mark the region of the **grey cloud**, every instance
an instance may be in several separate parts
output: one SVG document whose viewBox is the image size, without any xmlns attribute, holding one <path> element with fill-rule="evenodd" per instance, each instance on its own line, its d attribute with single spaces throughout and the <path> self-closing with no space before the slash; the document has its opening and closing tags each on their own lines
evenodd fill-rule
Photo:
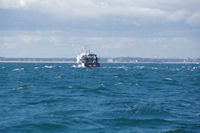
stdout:
<svg viewBox="0 0 200 133">
<path fill-rule="evenodd" d="M 102 1 L 96 0 L 41 0 L 43 1 L 35 0 L 0 0 L 0 8 L 5 9 L 20 9 L 24 11 L 28 11 L 29 10 L 43 14 L 53 17 L 58 20 L 63 21 L 77 21 L 87 19 L 95 19 L 100 20 L 115 19 L 120 16 L 122 19 L 126 18 L 126 22 L 129 23 L 134 21 L 134 23 L 148 23 L 155 22 L 155 18 L 157 21 L 157 23 L 162 22 L 162 23 L 175 22 L 183 21 L 188 24 L 192 26 L 196 26 L 198 22 L 198 15 L 195 14 L 200 10 L 197 5 L 200 5 L 199 0 L 192 0 L 188 1 L 178 0 L 169 1 L 157 0 L 150 0 L 146 1 L 136 0 L 100 0 Z"/>
<path fill-rule="evenodd" d="M 37 57 L 74 57 L 83 50 L 85 45 L 99 54 L 105 56 L 118 56 L 163 57 L 199 57 L 200 42 L 199 38 L 200 30 L 199 31 L 200 17 L 199 0 L 170 0 L 172 1 L 160 0 L 93 0 L 0 0 L 0 56 Z"/>
<path fill-rule="evenodd" d="M 191 25 L 194 26 L 200 26 L 200 12 L 196 12 L 198 13 L 195 13 L 191 16 L 188 18 L 186 22 Z"/>
</svg>

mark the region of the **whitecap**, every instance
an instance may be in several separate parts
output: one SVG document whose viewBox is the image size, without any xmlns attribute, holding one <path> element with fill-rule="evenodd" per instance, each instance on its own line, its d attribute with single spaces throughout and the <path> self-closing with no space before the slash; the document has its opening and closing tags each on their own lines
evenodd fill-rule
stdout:
<svg viewBox="0 0 200 133">
<path fill-rule="evenodd" d="M 101 87 L 105 87 L 103 83 L 100 84 Z"/>
<path fill-rule="evenodd" d="M 196 113 L 198 114 L 196 114 L 194 115 L 199 117 L 200 115 L 200 113 Z"/>
<path fill-rule="evenodd" d="M 112 76 L 115 78 L 119 78 L 119 76 L 115 75 L 117 76 Z"/>
<path fill-rule="evenodd" d="M 15 90 L 19 90 L 23 89 L 23 87 L 19 87 Z"/>
<path fill-rule="evenodd" d="M 60 68 L 65 68 L 62 66 L 57 66 Z"/>
<path fill-rule="evenodd" d="M 17 88 L 13 88 L 13 90 L 17 90 L 28 89 L 34 88 L 36 86 L 30 86 L 32 85 L 28 86 L 30 85 L 26 86 L 21 86 Z"/>
<path fill-rule="evenodd" d="M 121 82 L 119 82 L 114 85 L 122 85 L 124 83 Z"/>
<path fill-rule="evenodd" d="M 76 68 L 77 66 L 76 65 L 72 65 L 71 67 Z"/>
<path fill-rule="evenodd" d="M 170 78 L 165 78 L 165 80 L 169 80 L 170 81 L 174 79 Z"/>
<path fill-rule="evenodd" d="M 72 86 L 68 86 L 68 88 L 74 88 Z"/>
<path fill-rule="evenodd" d="M 119 69 L 124 69 L 126 72 L 128 69 L 129 68 L 124 66 L 120 66 L 116 68 Z"/>
<path fill-rule="evenodd" d="M 144 66 L 137 66 L 133 68 L 140 69 L 144 69 Z"/>
<path fill-rule="evenodd" d="M 59 76 L 54 77 L 58 79 L 62 78 L 63 75 L 57 75 Z"/>
<path fill-rule="evenodd" d="M 84 68 L 84 66 L 83 66 L 79 64 L 80 65 L 72 65 L 73 68 Z"/>
<path fill-rule="evenodd" d="M 34 67 L 34 69 L 38 69 L 38 67 Z"/>
<path fill-rule="evenodd" d="M 11 71 L 21 71 L 25 69 L 23 68 L 16 68 Z"/>
<path fill-rule="evenodd" d="M 117 68 L 122 68 L 123 69 L 127 67 L 123 66 L 120 66 Z"/>
<path fill-rule="evenodd" d="M 44 68 L 53 68 L 55 66 L 49 66 L 45 65 Z"/>
<path fill-rule="evenodd" d="M 23 87 L 19 87 L 17 88 L 13 88 L 13 90 L 20 90 L 25 89 Z"/>
<path fill-rule="evenodd" d="M 155 67 L 152 67 L 152 70 L 157 70 L 159 68 Z"/>
<path fill-rule="evenodd" d="M 193 70 L 198 69 L 197 67 L 194 67 L 192 68 Z"/>
</svg>

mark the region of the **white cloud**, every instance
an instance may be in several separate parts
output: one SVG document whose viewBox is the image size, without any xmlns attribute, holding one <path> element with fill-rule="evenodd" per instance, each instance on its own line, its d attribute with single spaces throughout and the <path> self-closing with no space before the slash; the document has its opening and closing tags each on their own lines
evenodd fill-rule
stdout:
<svg viewBox="0 0 200 133">
<path fill-rule="evenodd" d="M 15 27 L 19 29 L 28 27 L 39 30 L 39 31 L 35 32 L 30 31 L 26 32 L 19 32 L 18 30 L 12 33 L 4 31 L 0 31 L 0 46 L 1 54 L 2 50 L 5 56 L 13 55 L 18 52 L 19 56 L 29 55 L 33 57 L 38 56 L 73 57 L 84 49 L 84 45 L 89 45 L 90 48 L 99 50 L 100 53 L 105 56 L 133 56 L 152 57 L 157 56 L 172 57 L 179 56 L 183 57 L 190 56 L 199 56 L 199 28 L 191 28 L 190 26 L 200 26 L 200 0 L 150 0 L 146 1 L 142 0 L 0 0 L 0 10 L 8 10 L 7 14 L 3 14 L 3 18 L 1 23 L 0 28 L 4 29 L 4 24 L 7 29 Z M 67 31 L 48 31 L 48 29 L 61 29 Z M 20 15 L 12 20 L 13 15 Z M 47 31 L 40 31 L 41 29 L 47 29 Z M 20 51 L 27 52 L 21 54 Z M 189 26 L 184 25 L 184 24 L 188 24 Z M 9 22 L 11 20 L 14 22 Z"/>
<path fill-rule="evenodd" d="M 37 0 L 0 0 L 0 8 L 5 9 L 20 9 L 27 8 L 32 4 L 38 2 Z"/>
<path fill-rule="evenodd" d="M 46 15 L 53 16 L 57 19 L 64 20 L 70 20 L 73 18 L 79 19 L 96 18 L 94 19 L 110 18 L 114 17 L 115 18 L 119 17 L 121 18 L 125 18 L 129 21 L 134 23 L 141 22 L 146 23 L 144 22 L 150 23 L 152 20 L 154 23 L 156 18 L 157 22 L 161 21 L 165 21 L 167 20 L 173 22 L 185 21 L 191 25 L 196 25 L 199 23 L 198 14 L 193 13 L 200 10 L 197 5 L 200 5 L 200 0 L 192 0 L 188 1 L 178 0 L 169 1 L 159 0 L 150 0 L 146 1 L 138 0 L 84 0 L 0 0 L 0 8 L 7 9 L 11 9 L 15 8 L 19 9 L 32 10 Z"/>
<path fill-rule="evenodd" d="M 96 36 L 87 36 L 83 37 L 79 36 L 67 36 L 65 31 L 39 31 L 35 32 L 18 32 L 18 34 L 9 34 L 0 36 L 0 47 L 1 51 L 0 56 L 19 57 L 76 57 L 76 55 L 84 51 L 84 47 L 86 46 L 90 49 L 98 54 L 102 57 L 126 56 L 139 57 L 173 57 L 185 58 L 186 57 L 199 57 L 199 51 L 200 47 L 199 44 L 200 40 L 197 38 L 195 42 L 193 38 L 181 37 L 116 37 L 108 36 L 104 37 Z"/>
<path fill-rule="evenodd" d="M 185 19 L 186 19 L 189 14 L 189 12 L 185 10 L 178 10 L 169 14 L 167 19 L 170 21 L 176 22 L 177 21 L 181 21 Z"/>
<path fill-rule="evenodd" d="M 113 1 L 106 1 L 86 0 L 70 0 L 64 1 L 60 0 L 56 1 L 46 1 L 44 0 L 39 3 L 35 3 L 35 6 L 32 6 L 31 9 L 39 11 L 46 14 L 50 14 L 54 16 L 54 17 L 67 18 L 84 18 L 82 17 L 91 18 L 95 18 L 103 16 L 111 17 L 113 16 L 136 17 L 140 18 L 145 16 L 150 18 L 153 17 L 164 17 L 166 13 L 166 12 L 160 9 L 145 7 L 139 7 L 134 5 L 134 3 L 130 4 L 128 4 L 130 1 L 128 3 L 123 1 L 119 1 L 119 0 L 115 2 Z"/>
<path fill-rule="evenodd" d="M 200 26 L 200 12 L 196 12 L 198 13 L 195 13 L 186 20 L 188 21 L 186 21 L 189 25 L 194 26 Z"/>
</svg>

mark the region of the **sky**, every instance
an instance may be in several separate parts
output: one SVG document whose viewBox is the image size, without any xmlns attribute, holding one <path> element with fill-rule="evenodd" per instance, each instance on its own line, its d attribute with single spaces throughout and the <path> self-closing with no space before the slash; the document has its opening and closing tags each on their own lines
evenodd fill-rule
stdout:
<svg viewBox="0 0 200 133">
<path fill-rule="evenodd" d="M 74 57 L 88 49 L 102 57 L 135 57 L 158 58 L 200 58 L 200 0 L 0 0 L 0 57 L 41 57 L 45 58 L 52 57 L 64 57 L 69 58 Z"/>
</svg>

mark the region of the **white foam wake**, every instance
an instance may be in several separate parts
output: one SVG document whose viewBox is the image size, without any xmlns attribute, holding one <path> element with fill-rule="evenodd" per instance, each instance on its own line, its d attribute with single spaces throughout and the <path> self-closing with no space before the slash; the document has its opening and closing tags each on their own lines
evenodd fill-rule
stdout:
<svg viewBox="0 0 200 133">
<path fill-rule="evenodd" d="M 16 68 L 11 71 L 21 71 L 25 69 L 23 68 Z"/>
<path fill-rule="evenodd" d="M 80 64 L 77 65 L 72 65 L 73 68 L 83 68 L 85 67 Z"/>
</svg>

